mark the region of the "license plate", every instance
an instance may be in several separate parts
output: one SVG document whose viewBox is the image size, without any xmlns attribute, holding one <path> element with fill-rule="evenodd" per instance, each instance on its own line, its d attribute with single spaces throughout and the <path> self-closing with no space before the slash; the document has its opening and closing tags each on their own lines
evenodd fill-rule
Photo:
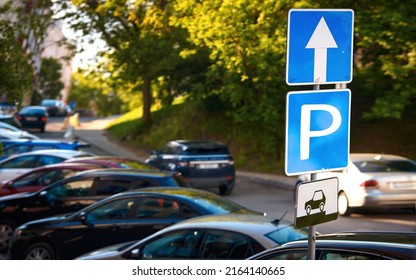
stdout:
<svg viewBox="0 0 416 280">
<path fill-rule="evenodd" d="M 218 164 L 200 164 L 197 166 L 201 169 L 213 169 L 218 168 Z"/>
<path fill-rule="evenodd" d="M 27 117 L 26 120 L 29 121 L 36 121 L 37 119 L 37 117 Z"/>
<path fill-rule="evenodd" d="M 416 189 L 416 182 L 395 182 L 393 185 L 394 188 L 397 189 Z"/>
</svg>

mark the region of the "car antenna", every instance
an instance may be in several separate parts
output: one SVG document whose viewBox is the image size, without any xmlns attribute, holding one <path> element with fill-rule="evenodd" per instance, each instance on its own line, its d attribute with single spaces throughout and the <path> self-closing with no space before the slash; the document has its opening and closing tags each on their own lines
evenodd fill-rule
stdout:
<svg viewBox="0 0 416 280">
<path fill-rule="evenodd" d="M 285 217 L 288 211 L 286 211 L 281 217 L 280 219 L 276 219 L 272 221 L 273 224 L 274 222 L 277 226 L 281 220 Z"/>
</svg>

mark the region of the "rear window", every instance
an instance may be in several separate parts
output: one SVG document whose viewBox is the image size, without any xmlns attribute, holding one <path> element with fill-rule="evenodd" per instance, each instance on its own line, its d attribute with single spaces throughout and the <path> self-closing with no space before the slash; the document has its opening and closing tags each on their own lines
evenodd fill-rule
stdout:
<svg viewBox="0 0 416 280">
<path fill-rule="evenodd" d="M 23 108 L 20 113 L 22 114 L 26 114 L 41 115 L 45 115 L 45 111 L 41 109 L 33 108 Z"/>
<path fill-rule="evenodd" d="M 354 163 L 361 172 L 416 172 L 416 165 L 409 161 L 400 160 L 392 161 L 384 161 L 380 160 L 378 161 L 362 161 L 354 162 Z"/>
</svg>

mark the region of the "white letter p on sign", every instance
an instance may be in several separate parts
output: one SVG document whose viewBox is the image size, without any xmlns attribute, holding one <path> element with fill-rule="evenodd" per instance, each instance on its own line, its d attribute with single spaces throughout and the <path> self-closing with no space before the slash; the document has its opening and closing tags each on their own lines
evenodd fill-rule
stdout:
<svg viewBox="0 0 416 280">
<path fill-rule="evenodd" d="M 310 155 L 310 137 L 320 137 L 329 135 L 336 131 L 340 127 L 341 123 L 341 115 L 339 111 L 336 107 L 330 105 L 324 104 L 312 104 L 308 105 L 302 105 L 301 108 L 300 147 L 300 159 L 305 160 L 309 159 Z M 310 125 L 311 121 L 311 111 L 326 111 L 331 114 L 332 118 L 332 124 L 328 128 L 321 130 L 311 131 Z"/>
</svg>

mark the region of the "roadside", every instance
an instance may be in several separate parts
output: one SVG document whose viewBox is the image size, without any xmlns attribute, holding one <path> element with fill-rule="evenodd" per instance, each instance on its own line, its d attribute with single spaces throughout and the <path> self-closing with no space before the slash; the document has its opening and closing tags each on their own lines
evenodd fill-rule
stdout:
<svg viewBox="0 0 416 280">
<path fill-rule="evenodd" d="M 106 154 L 130 157 L 141 161 L 145 161 L 147 155 L 145 155 L 141 152 L 126 146 L 121 145 L 106 135 L 105 128 L 108 122 L 118 117 L 116 116 L 108 118 L 92 119 L 85 119 L 81 120 L 79 127 L 76 127 L 73 132 L 75 137 L 92 144 L 97 151 Z M 238 177 L 243 177 L 257 183 L 266 184 L 274 187 L 283 188 L 289 190 L 293 190 L 296 181 L 296 177 L 292 177 L 281 175 L 258 173 L 237 170 L 236 173 Z"/>
</svg>

